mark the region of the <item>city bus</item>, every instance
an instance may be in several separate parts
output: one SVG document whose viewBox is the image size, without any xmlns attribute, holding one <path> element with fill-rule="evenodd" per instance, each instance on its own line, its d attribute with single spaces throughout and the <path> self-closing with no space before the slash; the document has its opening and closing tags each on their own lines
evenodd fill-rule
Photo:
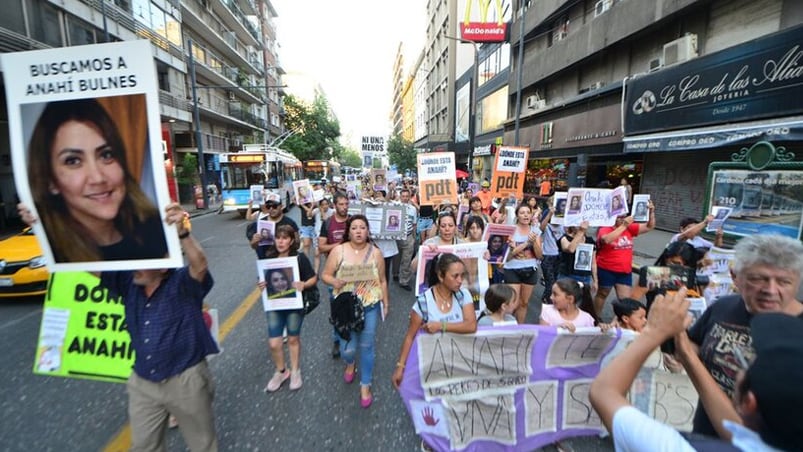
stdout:
<svg viewBox="0 0 803 452">
<path fill-rule="evenodd" d="M 333 160 L 310 160 L 304 162 L 304 177 L 312 183 L 318 182 L 325 178 L 329 182 L 336 182 L 341 180 L 341 165 Z"/>
<path fill-rule="evenodd" d="M 267 148 L 262 145 L 246 145 L 243 151 L 220 154 L 222 198 L 223 202 L 222 210 L 226 212 L 237 211 L 243 216 L 248 206 L 248 202 L 251 198 L 250 187 L 254 185 L 262 185 L 266 192 L 280 194 L 283 209 L 290 207 L 294 199 L 292 181 L 302 179 L 302 163 L 294 156 L 288 152 L 277 148 Z"/>
</svg>

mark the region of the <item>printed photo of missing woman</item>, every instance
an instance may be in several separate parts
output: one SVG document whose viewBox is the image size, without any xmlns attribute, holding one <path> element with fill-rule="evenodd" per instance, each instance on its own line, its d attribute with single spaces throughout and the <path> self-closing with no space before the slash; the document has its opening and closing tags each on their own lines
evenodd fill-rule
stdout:
<svg viewBox="0 0 803 452">
<path fill-rule="evenodd" d="M 263 306 L 265 311 L 276 310 L 303 309 L 302 293 L 293 287 L 293 281 L 299 281 L 299 270 L 297 256 L 284 258 L 264 259 L 256 261 L 259 280 L 265 283 L 265 288 L 262 292 Z"/>
<path fill-rule="evenodd" d="M 20 201 L 36 219 L 33 229 L 51 271 L 101 271 L 180 267 L 183 262 L 177 234 L 162 221 L 170 199 L 164 166 L 158 93 L 150 44 L 146 41 L 121 42 L 2 54 L 8 113 L 8 122 L 14 178 Z M 47 67 L 54 62 L 87 60 L 98 61 L 100 69 L 88 74 L 43 73 L 31 80 L 30 68 Z M 79 87 L 99 83 L 102 76 L 103 84 L 79 97 Z M 47 90 L 44 86 L 68 86 L 72 89 Z M 103 183 L 86 184 L 82 181 L 91 178 Z"/>
</svg>

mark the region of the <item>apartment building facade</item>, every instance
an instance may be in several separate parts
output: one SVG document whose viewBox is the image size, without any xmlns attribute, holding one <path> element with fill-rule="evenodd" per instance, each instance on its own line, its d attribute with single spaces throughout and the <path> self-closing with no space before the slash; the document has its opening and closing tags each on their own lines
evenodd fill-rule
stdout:
<svg viewBox="0 0 803 452">
<path fill-rule="evenodd" d="M 649 92 L 657 96 L 657 102 L 666 101 L 672 88 L 675 96 L 700 96 L 699 102 L 710 101 L 689 84 L 702 74 L 714 74 L 724 60 L 736 65 L 735 69 L 718 74 L 720 78 L 734 78 L 743 66 L 754 78 L 764 70 L 754 55 L 773 45 L 803 46 L 803 3 L 786 0 L 758 0 L 646 2 L 630 0 L 602 0 L 570 1 L 546 0 L 531 2 L 524 16 L 524 54 L 522 62 L 519 144 L 531 147 L 529 181 L 551 176 L 561 185 L 596 186 L 603 182 L 618 185 L 621 178 L 628 179 L 637 192 L 649 193 L 657 206 L 658 227 L 674 230 L 680 217 L 701 217 L 705 202 L 708 164 L 728 160 L 742 148 L 764 138 L 784 145 L 793 155 L 800 147 L 796 128 L 802 108 L 795 105 L 785 108 L 761 107 L 769 102 L 761 90 L 745 89 L 729 95 L 724 104 L 733 105 L 728 112 L 712 110 L 696 116 L 680 110 L 673 120 L 653 121 L 646 127 L 638 107 L 644 95 L 648 109 L 655 107 Z M 511 26 L 512 60 L 508 83 L 511 109 L 505 125 L 504 142 L 513 145 L 516 136 L 515 99 L 519 86 L 517 81 L 519 30 L 521 22 L 514 20 Z"/>
<path fill-rule="evenodd" d="M 267 126 L 269 93 L 265 89 L 281 74 L 275 70 L 270 74 L 266 73 L 264 24 L 271 24 L 271 12 L 275 15 L 269 0 L 84 0 L 9 0 L 3 3 L 6 13 L 0 20 L 0 51 L 7 52 L 138 39 L 151 41 L 159 90 L 160 118 L 169 189 L 172 198 L 180 199 L 175 170 L 181 167 L 184 155 L 196 155 L 197 147 L 194 131 L 191 72 L 194 68 L 204 162 L 208 183 L 213 184 L 218 178 L 217 154 L 239 149 L 242 144 L 264 140 Z M 11 169 L 6 110 L 4 106 L 1 110 L 3 136 L 0 140 L 0 192 L 5 200 L 13 200 L 16 196 Z M 6 215 L 11 214 L 8 206 L 13 203 L 6 203 Z M 274 103 L 281 105 L 278 93 Z"/>
</svg>

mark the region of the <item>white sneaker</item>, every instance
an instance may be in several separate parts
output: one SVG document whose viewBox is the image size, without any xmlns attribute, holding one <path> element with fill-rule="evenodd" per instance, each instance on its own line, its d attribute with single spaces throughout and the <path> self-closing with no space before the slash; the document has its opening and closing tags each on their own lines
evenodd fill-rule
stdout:
<svg viewBox="0 0 803 452">
<path fill-rule="evenodd" d="M 302 381 L 300 369 L 292 371 L 290 377 L 290 382 L 289 386 L 290 390 L 296 390 L 300 389 L 303 383 Z"/>
<path fill-rule="evenodd" d="M 287 368 L 282 372 L 275 372 L 264 389 L 265 392 L 274 392 L 278 390 L 281 386 L 283 382 L 290 378 L 290 372 Z"/>
</svg>

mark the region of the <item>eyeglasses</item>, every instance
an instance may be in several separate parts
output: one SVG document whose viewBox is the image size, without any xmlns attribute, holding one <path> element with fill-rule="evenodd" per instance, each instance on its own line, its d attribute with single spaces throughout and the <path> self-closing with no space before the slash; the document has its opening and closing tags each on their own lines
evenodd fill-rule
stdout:
<svg viewBox="0 0 803 452">
<path fill-rule="evenodd" d="M 281 205 L 277 204 L 272 204 L 266 204 L 266 207 L 269 209 L 277 208 Z"/>
</svg>

